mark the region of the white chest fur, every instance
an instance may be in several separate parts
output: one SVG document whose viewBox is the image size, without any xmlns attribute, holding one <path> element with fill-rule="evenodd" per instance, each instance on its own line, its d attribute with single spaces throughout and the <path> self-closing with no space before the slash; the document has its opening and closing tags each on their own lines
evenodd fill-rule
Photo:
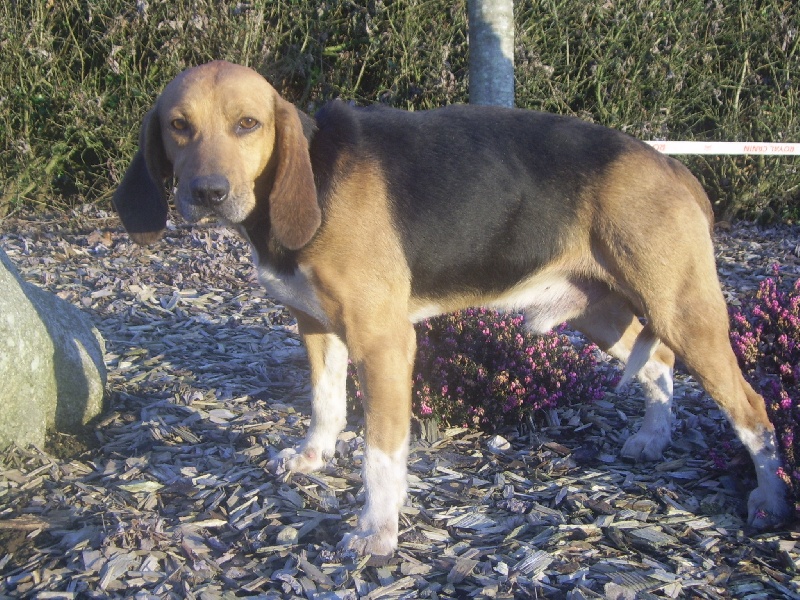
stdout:
<svg viewBox="0 0 800 600">
<path fill-rule="evenodd" d="M 299 310 L 309 315 L 323 324 L 327 324 L 328 320 L 319 303 L 318 298 L 308 275 L 302 266 L 290 274 L 278 273 L 267 265 L 257 265 L 257 272 L 259 281 L 265 288 L 271 297 L 285 306 Z"/>
<path fill-rule="evenodd" d="M 241 226 L 238 231 L 250 243 L 253 262 L 256 266 L 258 279 L 261 284 L 267 291 L 270 297 L 286 307 L 299 310 L 314 318 L 324 325 L 328 325 L 328 319 L 321 307 L 307 270 L 300 266 L 291 274 L 281 273 L 273 269 L 268 264 L 261 264 L 258 253 L 252 243 L 245 229 Z"/>
</svg>

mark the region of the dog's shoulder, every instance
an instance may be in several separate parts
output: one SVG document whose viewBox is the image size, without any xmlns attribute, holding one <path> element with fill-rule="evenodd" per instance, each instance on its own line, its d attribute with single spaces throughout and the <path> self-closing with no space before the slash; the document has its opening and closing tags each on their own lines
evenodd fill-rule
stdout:
<svg viewBox="0 0 800 600">
<path fill-rule="evenodd" d="M 315 144 L 327 146 L 331 145 L 352 147 L 358 143 L 361 131 L 360 122 L 358 118 L 359 109 L 339 99 L 334 99 L 323 105 L 314 116 L 316 128 L 314 138 Z"/>
<path fill-rule="evenodd" d="M 353 163 L 355 150 L 359 144 L 360 128 L 351 108 L 341 100 L 336 99 L 328 102 L 319 109 L 314 116 L 315 125 L 314 134 L 309 147 L 311 161 L 316 183 L 322 197 L 326 196 L 326 187 L 331 184 L 337 175 L 341 175 L 343 170 L 347 168 L 347 163 Z"/>
</svg>

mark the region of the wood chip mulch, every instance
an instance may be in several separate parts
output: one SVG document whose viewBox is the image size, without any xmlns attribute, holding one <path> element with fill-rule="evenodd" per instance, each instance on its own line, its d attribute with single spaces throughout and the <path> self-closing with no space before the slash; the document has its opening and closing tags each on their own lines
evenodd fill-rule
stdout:
<svg viewBox="0 0 800 600">
<path fill-rule="evenodd" d="M 745 498 L 755 481 L 750 461 L 717 408 L 685 374 L 677 378 L 674 443 L 660 464 L 630 464 L 619 459 L 620 444 L 636 427 L 644 409 L 635 388 L 593 404 L 565 407 L 536 431 L 502 432 L 502 437 L 461 429 L 447 430 L 438 442 L 415 441 L 410 458 L 410 500 L 401 515 L 400 548 L 389 562 L 343 554 L 335 545 L 354 524 L 362 499 L 359 469 L 363 455 L 361 425 L 355 417 L 340 438 L 337 455 L 324 471 L 313 476 L 285 473 L 274 459 L 279 451 L 299 442 L 308 424 L 309 392 L 305 354 L 290 316 L 257 286 L 248 248 L 236 235 L 219 226 L 171 226 L 162 242 L 148 249 L 132 245 L 114 216 L 90 207 L 59 215 L 16 215 L 0 225 L 0 243 L 26 278 L 89 313 L 106 340 L 110 408 L 85 436 L 55 435 L 46 449 L 12 447 L 0 454 L 0 598 L 317 598 L 610 598 L 800 598 L 800 528 L 759 534 L 745 528 Z M 790 281 L 800 276 L 800 227 L 735 225 L 717 231 L 719 268 L 730 302 L 756 287 L 777 262 Z"/>
</svg>

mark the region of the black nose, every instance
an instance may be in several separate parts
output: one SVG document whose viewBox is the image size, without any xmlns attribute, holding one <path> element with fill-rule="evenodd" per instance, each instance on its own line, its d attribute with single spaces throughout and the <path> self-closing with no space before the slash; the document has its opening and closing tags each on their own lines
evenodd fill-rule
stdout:
<svg viewBox="0 0 800 600">
<path fill-rule="evenodd" d="M 230 186 L 228 180 L 224 176 L 218 175 L 211 175 L 194 178 L 190 184 L 190 188 L 193 200 L 199 204 L 206 206 L 213 206 L 219 204 L 225 200 L 230 190 Z"/>
</svg>

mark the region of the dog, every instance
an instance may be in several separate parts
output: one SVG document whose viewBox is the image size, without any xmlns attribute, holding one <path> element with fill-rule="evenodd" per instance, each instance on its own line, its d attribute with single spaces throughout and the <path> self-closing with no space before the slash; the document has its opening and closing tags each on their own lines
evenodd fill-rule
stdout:
<svg viewBox="0 0 800 600">
<path fill-rule="evenodd" d="M 681 163 L 620 132 L 574 118 L 518 109 L 456 105 L 416 113 L 384 107 L 357 108 L 334 99 L 311 118 L 283 99 L 261 75 L 243 66 L 217 61 L 186 70 L 168 84 L 141 123 L 140 145 L 112 200 L 133 241 L 149 245 L 162 235 L 168 215 L 166 181 L 174 177 L 177 211 L 190 223 L 211 215 L 238 230 L 251 245 L 260 283 L 294 315 L 308 354 L 313 391 L 310 427 L 301 446 L 285 453 L 288 469 L 303 473 L 322 468 L 346 421 L 345 385 L 348 357 L 356 366 L 362 387 L 365 419 L 364 504 L 356 529 L 344 536 L 343 547 L 363 554 L 390 555 L 397 546 L 399 509 L 405 501 L 416 321 L 446 312 L 479 305 L 524 313 L 528 329 L 542 333 L 565 321 L 626 365 L 623 380 L 638 377 L 644 392 L 645 410 L 642 427 L 625 442 L 621 454 L 636 460 L 657 460 L 670 442 L 673 371 L 676 354 L 727 416 L 756 466 L 757 485 L 748 500 L 748 522 L 759 529 L 778 525 L 789 516 L 775 434 L 761 398 L 744 379 L 729 342 L 728 314 L 714 264 L 711 205 L 700 184 Z"/>
</svg>

